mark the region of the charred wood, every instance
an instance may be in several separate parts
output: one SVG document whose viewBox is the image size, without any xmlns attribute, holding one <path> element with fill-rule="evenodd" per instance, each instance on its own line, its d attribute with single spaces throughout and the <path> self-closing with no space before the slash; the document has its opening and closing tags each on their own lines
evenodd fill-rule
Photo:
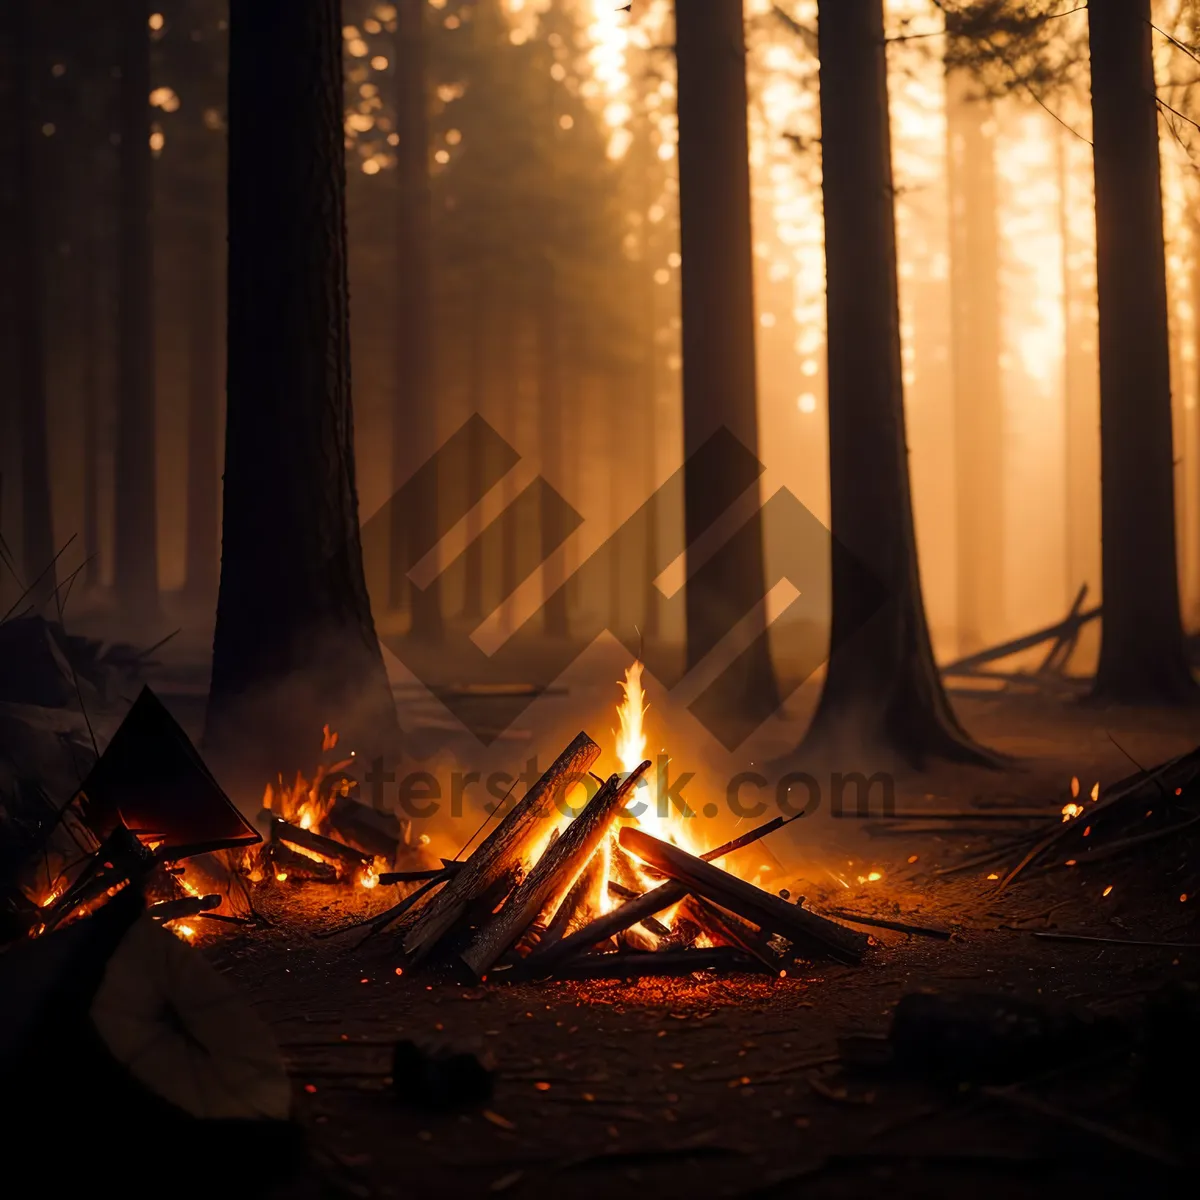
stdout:
<svg viewBox="0 0 1200 1200">
<path fill-rule="evenodd" d="M 548 901 L 565 886 L 569 887 L 597 849 L 632 791 L 652 765 L 647 759 L 623 779 L 615 775 L 595 794 L 582 811 L 567 827 L 553 846 L 549 848 L 493 920 L 482 928 L 461 957 L 477 976 L 482 976 L 509 948 L 536 917 Z"/>
<path fill-rule="evenodd" d="M 219 893 L 200 896 L 189 896 L 152 905 L 147 908 L 147 915 L 156 920 L 162 922 L 193 916 L 219 908 L 224 899 Z"/>
<path fill-rule="evenodd" d="M 600 748 L 586 733 L 580 732 L 521 800 L 516 803 L 450 882 L 426 908 L 404 939 L 404 950 L 414 962 L 424 958 L 462 919 L 471 904 L 522 861 L 572 785 L 582 779 L 599 756 Z"/>
<path fill-rule="evenodd" d="M 283 843 L 315 853 L 351 869 L 371 866 L 374 856 L 339 841 L 289 823 L 278 817 L 273 817 L 269 828 L 271 843 Z"/>
<path fill-rule="evenodd" d="M 605 942 L 619 933 L 638 923 L 645 924 L 648 919 L 680 902 L 688 892 L 686 888 L 674 882 L 666 882 L 644 893 L 565 938 L 555 946 L 532 955 L 527 966 L 532 973 L 548 974 L 554 971 L 557 965 L 573 955 Z M 737 838 L 705 853 L 702 857 L 705 862 L 718 859 L 756 841 L 787 823 L 780 816 Z"/>
<path fill-rule="evenodd" d="M 791 941 L 798 951 L 851 963 L 859 962 L 867 943 L 865 935 L 810 912 L 742 880 L 679 848 L 636 829 L 628 828 L 621 831 L 620 839 L 625 848 L 660 869 L 693 894 L 728 909 L 767 932 L 777 933 Z"/>
</svg>

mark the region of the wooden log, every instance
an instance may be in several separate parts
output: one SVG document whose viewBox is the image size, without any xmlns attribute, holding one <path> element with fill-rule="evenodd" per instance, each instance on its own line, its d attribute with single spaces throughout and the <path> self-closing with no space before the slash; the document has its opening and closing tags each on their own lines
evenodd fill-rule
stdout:
<svg viewBox="0 0 1200 1200">
<path fill-rule="evenodd" d="M 620 834 L 621 843 L 629 851 L 655 866 L 692 893 L 729 910 L 767 932 L 777 933 L 791 941 L 798 952 L 822 956 L 850 963 L 859 962 L 867 944 L 866 936 L 838 923 L 816 915 L 742 880 L 679 848 L 636 829 L 626 828 Z"/>
<path fill-rule="evenodd" d="M 224 898 L 219 893 L 200 896 L 189 896 L 162 902 L 149 906 L 146 911 L 147 915 L 156 921 L 163 922 L 197 915 L 219 908 Z"/>
<path fill-rule="evenodd" d="M 544 951 L 540 950 L 530 957 L 526 967 L 532 972 L 547 974 L 553 972 L 557 965 L 573 955 L 605 942 L 619 933 L 679 903 L 687 893 L 687 889 L 674 882 L 667 882 L 656 887 L 603 916 Z M 781 816 L 701 855 L 705 862 L 713 861 L 756 841 L 781 827 L 786 822 Z"/>
<path fill-rule="evenodd" d="M 477 976 L 482 976 L 513 944 L 555 894 L 573 885 L 575 879 L 595 852 L 634 788 L 652 765 L 647 759 L 623 779 L 615 775 L 610 778 L 541 858 L 493 920 L 480 930 L 462 955 L 463 960 Z"/>
<path fill-rule="evenodd" d="M 601 886 L 601 877 L 605 864 L 605 856 L 597 849 L 588 860 L 584 868 L 557 908 L 537 943 L 538 948 L 547 947 L 560 941 L 566 934 L 571 922 L 586 903 L 590 894 Z"/>
<path fill-rule="evenodd" d="M 322 860 L 316 860 L 300 853 L 281 842 L 268 846 L 269 861 L 267 871 L 281 882 L 288 880 L 295 882 L 336 883 L 340 878 L 338 868 L 335 864 Z M 281 875 L 285 878 L 280 880 Z"/>
<path fill-rule="evenodd" d="M 273 817 L 269 827 L 270 841 L 277 844 L 281 842 L 304 850 L 308 850 L 349 869 L 353 870 L 373 865 L 373 856 L 336 840 L 297 826 L 277 817 Z"/>
<path fill-rule="evenodd" d="M 558 804 L 574 784 L 582 779 L 600 754 L 600 747 L 582 731 L 518 803 L 514 805 L 448 884 L 437 894 L 407 931 L 403 945 L 412 962 L 420 961 L 458 924 L 472 902 L 480 897 L 515 866 L 519 866 L 544 829 L 544 822 L 558 812 Z"/>
<path fill-rule="evenodd" d="M 735 914 L 700 897 L 689 895 L 680 907 L 680 914 L 691 920 L 713 940 L 714 944 L 735 947 L 756 960 L 769 970 L 778 974 L 784 967 L 784 961 L 767 943 L 767 939 L 761 929 L 744 921 Z"/>
<path fill-rule="evenodd" d="M 1084 612 L 1076 611 L 1066 619 L 1023 636 L 975 653 L 942 666 L 940 670 L 943 675 L 958 675 L 967 674 L 982 666 L 1044 643 L 1053 639 L 1060 641 L 1075 634 L 1086 624 L 1101 616 L 1102 610 L 1100 605 Z"/>
</svg>

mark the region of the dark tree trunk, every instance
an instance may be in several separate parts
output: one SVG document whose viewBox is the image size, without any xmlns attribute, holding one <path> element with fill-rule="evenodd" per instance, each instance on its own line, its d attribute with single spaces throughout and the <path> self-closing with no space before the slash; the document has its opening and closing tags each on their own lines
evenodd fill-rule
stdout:
<svg viewBox="0 0 1200 1200">
<path fill-rule="evenodd" d="M 359 754 L 394 753 L 398 737 L 396 714 L 372 618 L 363 569 L 355 478 L 349 342 L 340 2 L 332 0 L 232 0 L 230 19 L 228 216 L 228 360 L 222 556 L 206 742 L 241 773 L 287 770 L 308 760 L 324 720 L 343 733 L 342 744 Z"/>
<path fill-rule="evenodd" d="M 1156 98 L 1152 56 L 1150 0 L 1091 0 L 1088 6 L 1091 61 L 1100 363 L 1103 630 L 1093 696 L 1103 701 L 1136 704 L 1193 702 L 1199 695 L 1184 654 L 1176 560 L 1168 322 Z"/>
<path fill-rule="evenodd" d="M 219 362 L 219 223 L 206 198 L 199 201 L 203 208 L 193 225 L 192 238 L 194 253 L 189 291 L 188 416 L 186 529 L 185 534 L 185 587 L 191 600 L 211 603 L 218 590 L 218 538 L 219 516 L 218 468 Z"/>
<path fill-rule="evenodd" d="M 827 303 L 831 525 L 835 539 L 883 584 L 887 598 L 881 610 L 874 590 L 863 586 L 861 569 L 844 554 L 833 555 L 831 658 L 807 744 L 836 752 L 877 750 L 918 763 L 931 755 L 978 763 L 992 760 L 964 734 L 948 704 L 933 658 L 921 594 L 909 482 L 902 387 L 893 191 L 882 0 L 822 0 L 818 7 Z"/>
<path fill-rule="evenodd" d="M 33 0 L 14 0 L 11 11 L 17 94 L 17 137 L 15 173 L 18 213 L 11 235 L 14 273 L 14 343 L 19 410 L 22 494 L 22 559 L 26 585 L 33 589 L 25 601 L 41 608 L 54 596 L 56 579 L 48 439 L 45 358 L 44 262 L 35 150 L 38 137 L 35 74 L 41 61 L 33 43 Z"/>
<path fill-rule="evenodd" d="M 424 26 L 425 0 L 399 0 L 395 48 L 397 134 L 397 295 L 395 365 L 396 397 L 393 415 L 393 488 L 398 488 L 435 448 L 437 400 L 435 332 L 433 298 L 433 229 L 429 163 L 425 31 Z M 407 598 L 411 613 L 411 635 L 426 641 L 439 641 L 442 635 L 441 596 L 436 580 L 424 589 L 411 586 L 401 565 L 411 557 L 396 545 L 390 575 L 390 606 L 401 607 Z M 406 529 L 419 546 L 425 545 L 421 532 L 436 525 L 436 511 L 411 512 L 393 533 L 399 537 Z M 428 508 L 436 504 L 436 496 L 422 492 L 418 500 Z"/>
<path fill-rule="evenodd" d="M 951 71 L 946 77 L 951 266 L 951 308 L 956 500 L 957 616 L 960 655 L 979 650 L 1000 632 L 1003 590 L 1003 400 L 1001 391 L 998 235 L 993 140 L 987 129 L 992 107 L 976 97 L 977 89 L 965 72 Z"/>
<path fill-rule="evenodd" d="M 758 448 L 757 395 L 743 0 L 678 0 L 675 13 L 678 91 L 684 454 L 692 454 L 723 424 L 755 454 Z M 686 586 L 687 666 L 695 666 L 766 595 L 762 537 L 745 539 L 744 562 L 704 587 Z M 685 476 L 685 532 L 689 545 L 709 523 L 713 480 L 694 471 Z M 744 657 L 743 695 L 777 697 L 777 687 L 765 640 L 759 653 Z"/>
<path fill-rule="evenodd" d="M 115 461 L 114 585 L 124 616 L 139 620 L 156 613 L 158 600 L 154 308 L 154 273 L 152 219 L 153 181 L 150 136 L 150 35 L 148 24 L 152 6 L 144 0 L 132 0 L 121 6 L 121 77 L 118 97 L 120 140 L 119 166 L 117 415 Z"/>
</svg>

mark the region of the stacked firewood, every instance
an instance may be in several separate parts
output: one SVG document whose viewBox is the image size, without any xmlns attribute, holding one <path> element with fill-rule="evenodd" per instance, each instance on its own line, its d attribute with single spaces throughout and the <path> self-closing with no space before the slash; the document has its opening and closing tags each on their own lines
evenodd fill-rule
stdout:
<svg viewBox="0 0 1200 1200">
<path fill-rule="evenodd" d="M 652 765 L 647 760 L 625 776 L 611 775 L 555 837 L 566 792 L 587 777 L 601 748 L 582 731 L 527 793 L 511 807 L 479 847 L 463 861 L 444 862 L 440 869 L 381 877 L 381 881 L 421 881 L 421 887 L 371 922 L 375 933 L 399 922 L 398 933 L 408 963 L 457 959 L 476 977 L 622 976 L 689 971 L 715 966 L 783 973 L 794 960 L 827 959 L 857 964 L 868 942 L 865 935 L 749 883 L 714 863 L 784 824 L 780 817 L 699 857 L 629 825 L 604 849 L 632 792 Z M 624 902 L 599 916 L 584 905 L 610 862 L 608 892 Z M 667 910 L 674 910 L 670 929 L 655 918 Z M 646 877 L 662 881 L 645 891 L 638 884 Z"/>
</svg>

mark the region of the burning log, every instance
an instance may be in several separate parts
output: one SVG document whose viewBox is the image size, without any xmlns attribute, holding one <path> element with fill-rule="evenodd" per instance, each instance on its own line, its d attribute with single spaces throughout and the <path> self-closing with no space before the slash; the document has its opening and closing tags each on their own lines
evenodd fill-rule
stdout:
<svg viewBox="0 0 1200 1200">
<path fill-rule="evenodd" d="M 766 931 L 777 933 L 791 941 L 799 950 L 851 963 L 858 963 L 867 944 L 866 936 L 838 923 L 819 916 L 748 883 L 672 845 L 636 829 L 626 828 L 620 834 L 621 845 L 657 868 L 695 895 L 728 909 Z"/>
<path fill-rule="evenodd" d="M 189 896 L 152 905 L 147 908 L 147 915 L 156 921 L 163 922 L 193 916 L 219 908 L 224 899 L 219 893 L 200 896 Z"/>
<path fill-rule="evenodd" d="M 554 946 L 532 954 L 526 966 L 532 972 L 542 975 L 548 974 L 573 955 L 605 942 L 634 925 L 645 922 L 660 912 L 677 904 L 687 895 L 687 888 L 674 882 L 667 882 L 644 893 L 565 938 Z M 778 817 L 700 856 L 706 863 L 722 857 L 758 840 L 786 824 L 784 818 Z"/>
<path fill-rule="evenodd" d="M 312 858 L 288 847 L 285 843 L 279 842 L 271 845 L 268 849 L 270 868 L 277 880 L 287 879 L 298 882 L 336 883 L 339 877 L 337 868 L 333 863 Z"/>
<path fill-rule="evenodd" d="M 270 825 L 270 839 L 273 844 L 285 843 L 314 853 L 352 870 L 370 867 L 374 861 L 372 856 L 338 841 L 302 828 L 277 817 L 272 817 Z"/>
<path fill-rule="evenodd" d="M 558 907 L 538 943 L 538 948 L 548 947 L 562 940 L 576 914 L 583 909 L 590 894 L 600 886 L 605 863 L 603 855 L 594 852 L 583 870 Z"/>
<path fill-rule="evenodd" d="M 495 883 L 521 864 L 525 855 L 543 830 L 543 823 L 556 809 L 555 802 L 563 797 L 571 786 L 583 778 L 600 753 L 600 748 L 586 733 L 581 732 L 526 794 L 507 814 L 453 878 L 424 909 L 405 937 L 404 950 L 414 962 L 423 959 L 444 936 L 456 926 L 471 905 L 492 888 Z"/>
<path fill-rule="evenodd" d="M 595 852 L 625 803 L 629 794 L 653 764 L 647 759 L 622 780 L 614 774 L 541 858 L 495 918 L 481 929 L 461 957 L 477 976 L 482 976 L 516 941 L 558 889 L 572 881 Z"/>
<path fill-rule="evenodd" d="M 330 811 L 328 821 L 333 830 L 341 837 L 354 842 L 372 856 L 384 858 L 389 864 L 394 861 L 401 843 L 401 826 L 394 814 L 378 812 L 347 794 L 339 794 Z M 349 776 L 345 776 L 345 780 L 352 782 Z"/>
<path fill-rule="evenodd" d="M 731 946 L 739 949 L 771 971 L 777 973 L 782 969 L 784 961 L 767 943 L 767 939 L 762 930 L 730 912 L 699 897 L 687 896 L 681 906 L 680 914 L 691 920 L 719 946 Z"/>
</svg>

